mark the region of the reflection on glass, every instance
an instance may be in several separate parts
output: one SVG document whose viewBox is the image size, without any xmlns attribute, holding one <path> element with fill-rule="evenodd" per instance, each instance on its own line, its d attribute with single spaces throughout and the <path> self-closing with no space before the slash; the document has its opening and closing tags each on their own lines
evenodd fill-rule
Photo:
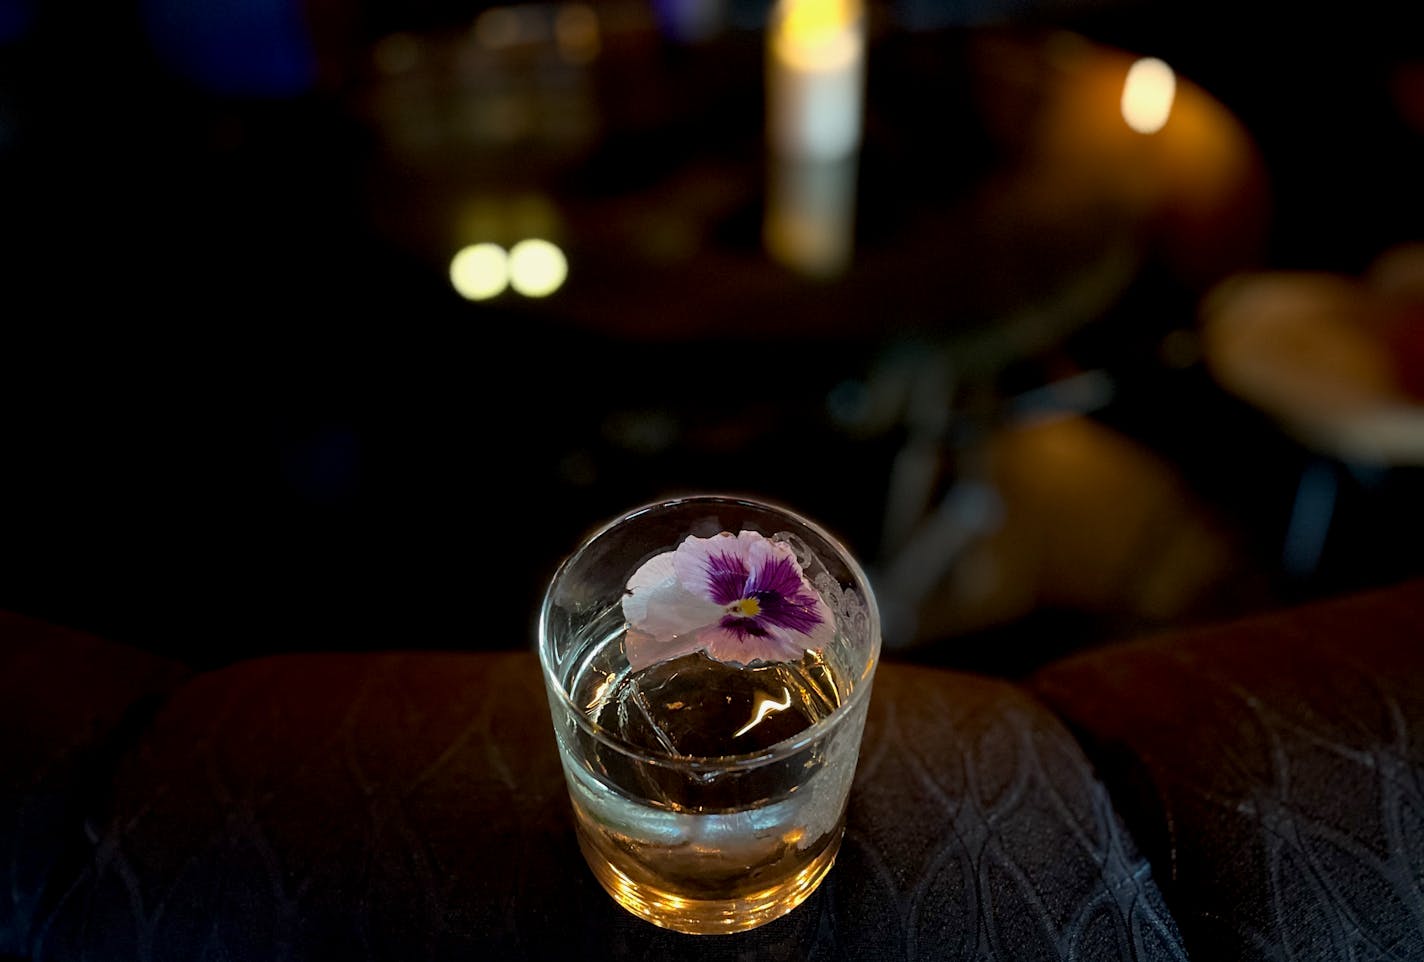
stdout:
<svg viewBox="0 0 1424 962">
<path fill-rule="evenodd" d="M 458 251 L 452 259 L 449 270 L 450 281 L 459 294 L 469 300 L 485 300 L 498 295 L 508 286 L 510 279 L 509 257 L 499 245 L 491 243 L 479 243 L 467 246 Z"/>
<path fill-rule="evenodd" d="M 590 696 L 590 700 L 584 708 L 594 720 L 599 716 L 610 698 L 617 680 L 617 674 L 609 671 L 602 682 L 598 684 Z"/>
<path fill-rule="evenodd" d="M 733 737 L 739 737 L 745 734 L 762 722 L 768 715 L 785 710 L 791 706 L 791 697 L 788 688 L 783 687 L 781 700 L 774 700 L 765 694 L 759 692 L 756 696 L 756 704 L 753 716 L 745 725 L 734 733 Z"/>
<path fill-rule="evenodd" d="M 528 239 L 519 242 L 509 251 L 509 283 L 520 294 L 530 297 L 543 297 L 551 294 L 562 286 L 568 274 L 567 260 L 561 249 L 551 242 L 541 239 Z"/>
<path fill-rule="evenodd" d="M 1157 58 L 1144 58 L 1137 61 L 1130 67 L 1124 84 L 1121 102 L 1122 115 L 1129 127 L 1141 134 L 1151 134 L 1161 130 L 1169 118 L 1175 97 L 1176 77 L 1169 65 Z"/>
</svg>

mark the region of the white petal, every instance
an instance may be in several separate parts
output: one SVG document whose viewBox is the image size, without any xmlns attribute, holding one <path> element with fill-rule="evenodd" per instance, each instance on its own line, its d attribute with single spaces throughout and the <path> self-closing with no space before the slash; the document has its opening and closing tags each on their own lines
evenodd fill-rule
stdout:
<svg viewBox="0 0 1424 962">
<path fill-rule="evenodd" d="M 623 597 L 622 604 L 625 619 L 632 628 L 665 642 L 719 620 L 722 614 L 721 607 L 684 589 L 673 576 L 661 581 L 644 585 Z"/>
<path fill-rule="evenodd" d="M 703 643 L 696 632 L 690 632 L 669 642 L 657 639 L 643 632 L 630 628 L 626 633 L 624 639 L 624 648 L 625 656 L 632 670 L 638 671 L 663 661 L 692 653 L 703 648 Z"/>
<path fill-rule="evenodd" d="M 627 583 L 627 589 L 635 592 L 642 588 L 646 588 L 675 577 L 675 572 L 673 562 L 675 552 L 670 551 L 654 556 L 639 567 Z"/>
<path fill-rule="evenodd" d="M 625 655 L 635 671 L 665 660 L 694 652 L 703 646 L 697 637 L 697 630 L 721 617 L 721 607 L 688 591 L 679 583 L 673 564 L 674 552 L 667 552 L 648 559 L 628 581 L 628 592 L 622 598 L 623 615 L 629 626 L 624 641 Z"/>
</svg>

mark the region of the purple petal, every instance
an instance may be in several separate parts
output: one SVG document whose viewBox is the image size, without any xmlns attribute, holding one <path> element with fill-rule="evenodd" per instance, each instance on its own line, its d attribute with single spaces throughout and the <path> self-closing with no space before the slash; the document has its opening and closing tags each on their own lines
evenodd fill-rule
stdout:
<svg viewBox="0 0 1424 962">
<path fill-rule="evenodd" d="M 711 538 L 688 537 L 677 549 L 673 561 L 678 579 L 687 590 L 700 595 L 720 605 L 727 605 L 746 597 L 745 593 L 751 570 L 748 560 L 754 544 L 765 539 L 753 532 L 743 532 L 737 536 L 724 532 Z"/>
<path fill-rule="evenodd" d="M 794 596 L 787 597 L 771 592 L 761 592 L 756 595 L 761 609 L 757 619 L 764 623 L 806 635 L 812 634 L 826 619 L 826 613 L 819 597 L 814 592 L 801 589 Z"/>
<path fill-rule="evenodd" d="M 804 588 L 805 582 L 790 546 L 783 543 L 763 541 L 749 552 L 752 571 L 746 586 L 749 595 L 759 595 L 764 592 L 773 592 L 784 597 L 792 596 Z"/>
<path fill-rule="evenodd" d="M 807 583 L 790 546 L 781 542 L 764 541 L 752 554 L 752 574 L 748 583 L 748 592 L 761 605 L 758 620 L 809 636 L 831 618 L 819 594 Z"/>
<path fill-rule="evenodd" d="M 730 604 L 746 596 L 746 586 L 749 575 L 744 559 L 728 552 L 710 553 L 706 560 L 706 580 L 709 598 L 720 605 Z"/>
<path fill-rule="evenodd" d="M 796 660 L 807 650 L 824 648 L 834 637 L 834 619 L 818 593 L 807 582 L 789 545 L 769 540 L 756 532 L 744 531 L 736 535 L 726 532 L 710 538 L 687 537 L 676 551 L 657 556 L 643 565 L 629 582 L 630 593 L 622 601 L 630 629 L 624 645 L 631 662 L 637 658 L 636 668 L 705 647 L 712 658 L 733 663 Z M 760 610 L 753 616 L 726 610 L 728 606 L 748 598 L 756 598 Z"/>
<path fill-rule="evenodd" d="M 763 626 L 758 618 L 727 614 L 722 617 L 717 623 L 721 628 L 742 637 L 750 636 L 761 637 L 767 635 L 767 629 Z"/>
<path fill-rule="evenodd" d="M 799 659 L 805 652 L 804 638 L 800 642 L 780 629 L 771 629 L 763 636 L 750 635 L 718 625 L 710 625 L 698 632 L 698 640 L 701 647 L 705 647 L 711 657 L 720 661 L 745 665 L 758 660 L 770 662 L 794 660 Z"/>
</svg>

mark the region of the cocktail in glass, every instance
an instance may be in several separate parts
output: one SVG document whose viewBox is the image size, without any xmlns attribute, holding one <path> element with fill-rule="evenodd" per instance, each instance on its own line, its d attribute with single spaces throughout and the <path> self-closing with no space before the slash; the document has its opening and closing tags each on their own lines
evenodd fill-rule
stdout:
<svg viewBox="0 0 1424 962">
<path fill-rule="evenodd" d="M 880 643 L 878 612 L 864 572 L 844 546 L 819 526 L 783 506 L 709 494 L 638 507 L 593 533 L 559 568 L 547 591 L 539 621 L 539 649 L 580 845 L 598 882 L 625 908 L 658 925 L 689 933 L 733 932 L 761 925 L 788 912 L 810 895 L 830 870 L 838 850 Z"/>
</svg>

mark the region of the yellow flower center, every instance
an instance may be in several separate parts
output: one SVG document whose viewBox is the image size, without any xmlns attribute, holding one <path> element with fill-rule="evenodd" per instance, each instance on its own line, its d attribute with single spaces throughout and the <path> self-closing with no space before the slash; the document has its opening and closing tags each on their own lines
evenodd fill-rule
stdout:
<svg viewBox="0 0 1424 962">
<path fill-rule="evenodd" d="M 737 614 L 744 617 L 755 617 L 761 612 L 761 606 L 758 600 L 753 597 L 749 597 L 740 600 L 731 606 L 731 610 Z"/>
</svg>

